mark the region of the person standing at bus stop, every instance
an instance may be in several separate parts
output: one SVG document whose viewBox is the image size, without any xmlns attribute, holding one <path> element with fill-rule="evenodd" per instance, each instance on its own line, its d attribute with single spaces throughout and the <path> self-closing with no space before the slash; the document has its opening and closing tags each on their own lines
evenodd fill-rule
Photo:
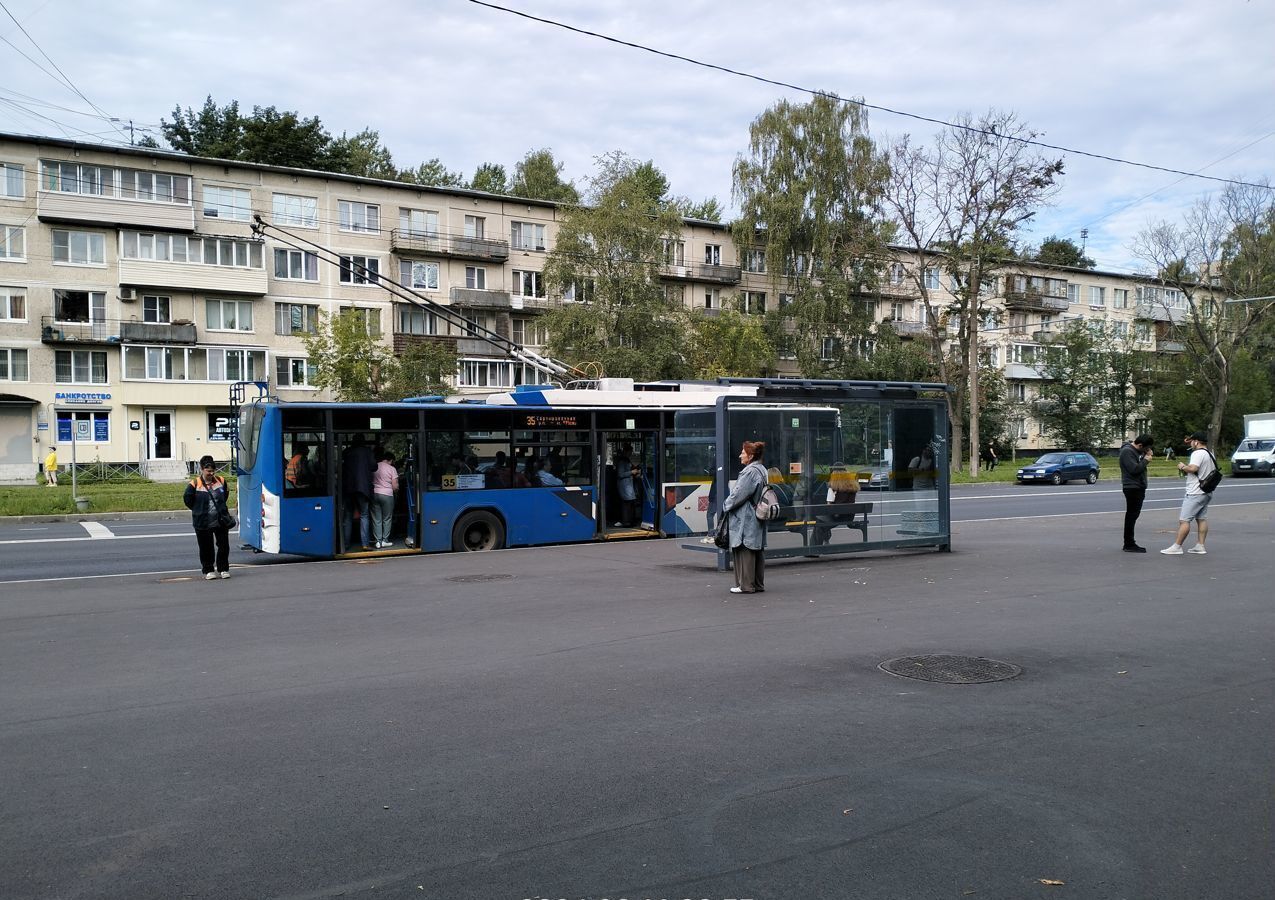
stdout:
<svg viewBox="0 0 1275 900">
<path fill-rule="evenodd" d="M 202 571 L 206 580 L 230 578 L 229 563 L 229 530 L 233 522 L 227 506 L 228 490 L 224 478 L 216 474 L 215 463 L 211 455 L 205 455 L 199 460 L 200 472 L 187 486 L 184 493 L 184 503 L 192 512 L 192 522 L 197 538 Z"/>
<path fill-rule="evenodd" d="M 1146 549 L 1135 542 L 1134 529 L 1144 503 L 1147 487 L 1147 465 L 1153 457 L 1153 439 L 1149 435 L 1141 434 L 1131 442 L 1126 443 L 1120 448 L 1118 460 L 1121 472 L 1122 489 L 1126 503 L 1126 509 L 1124 521 L 1123 548 L 1124 552 L 1145 553 Z"/>
<path fill-rule="evenodd" d="M 730 589 L 730 593 L 745 593 L 764 592 L 764 550 L 766 542 L 766 525 L 755 516 L 757 498 L 768 481 L 768 474 L 763 461 L 765 448 L 764 442 L 743 441 L 739 459 L 743 468 L 733 490 L 722 504 L 722 514 L 728 516 L 730 541 L 736 585 Z"/>
</svg>

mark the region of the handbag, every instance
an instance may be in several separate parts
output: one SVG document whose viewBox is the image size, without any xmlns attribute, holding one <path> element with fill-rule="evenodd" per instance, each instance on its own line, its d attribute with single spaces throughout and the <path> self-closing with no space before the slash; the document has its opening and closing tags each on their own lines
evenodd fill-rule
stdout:
<svg viewBox="0 0 1275 900">
<path fill-rule="evenodd" d="M 730 549 L 729 519 L 727 514 L 724 511 L 720 516 L 717 523 L 716 531 L 714 535 L 714 543 L 717 548 L 724 550 Z"/>
<path fill-rule="evenodd" d="M 238 525 L 236 518 L 227 509 L 222 509 L 219 514 L 218 521 L 218 526 L 227 529 L 233 529 Z"/>
</svg>

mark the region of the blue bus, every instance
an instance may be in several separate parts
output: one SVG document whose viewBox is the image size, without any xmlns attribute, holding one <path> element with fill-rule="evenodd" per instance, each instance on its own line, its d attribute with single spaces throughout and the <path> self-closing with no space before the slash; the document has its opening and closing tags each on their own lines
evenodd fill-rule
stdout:
<svg viewBox="0 0 1275 900">
<path fill-rule="evenodd" d="M 672 436 L 675 413 L 688 409 L 710 409 L 722 393 L 750 394 L 751 387 L 669 383 L 646 385 L 616 380 L 597 388 L 568 390 L 548 385 L 525 385 L 481 402 L 435 398 L 386 403 L 278 402 L 264 397 L 239 408 L 237 446 L 240 535 L 245 544 L 264 552 L 323 557 L 370 554 L 491 550 L 507 547 L 686 534 L 705 529 L 702 509 L 686 522 L 665 498 L 686 495 L 686 489 L 707 494 L 711 474 L 701 466 L 686 484 L 678 481 L 678 454 Z M 351 480 L 351 459 L 360 464 L 369 457 L 389 456 L 399 475 L 386 546 L 364 546 L 360 520 L 366 507 L 344 489 Z"/>
</svg>

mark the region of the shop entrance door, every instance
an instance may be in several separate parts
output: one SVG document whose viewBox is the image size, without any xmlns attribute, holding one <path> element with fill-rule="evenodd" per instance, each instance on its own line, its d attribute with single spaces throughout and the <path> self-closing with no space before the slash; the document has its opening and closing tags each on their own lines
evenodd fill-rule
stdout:
<svg viewBox="0 0 1275 900">
<path fill-rule="evenodd" d="M 173 410 L 147 410 L 146 415 L 147 439 L 147 460 L 168 460 L 173 459 L 174 448 L 173 433 L 173 425 L 175 414 Z"/>
</svg>

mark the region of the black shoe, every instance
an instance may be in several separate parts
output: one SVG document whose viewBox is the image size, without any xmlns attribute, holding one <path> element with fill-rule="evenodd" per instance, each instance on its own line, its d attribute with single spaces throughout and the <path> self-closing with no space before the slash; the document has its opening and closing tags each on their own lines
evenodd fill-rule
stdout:
<svg viewBox="0 0 1275 900">
<path fill-rule="evenodd" d="M 1146 548 L 1140 546 L 1135 544 L 1124 546 L 1123 551 L 1133 553 L 1145 553 L 1147 552 Z"/>
</svg>

